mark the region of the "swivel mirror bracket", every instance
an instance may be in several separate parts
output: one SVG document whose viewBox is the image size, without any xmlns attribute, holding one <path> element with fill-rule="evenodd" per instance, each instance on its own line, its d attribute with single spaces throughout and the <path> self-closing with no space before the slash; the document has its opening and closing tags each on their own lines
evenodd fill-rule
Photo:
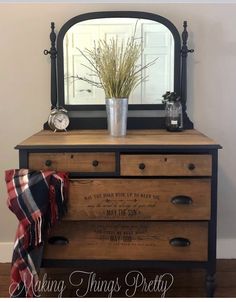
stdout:
<svg viewBox="0 0 236 302">
<path fill-rule="evenodd" d="M 181 95 L 182 105 L 184 117 L 183 117 L 186 122 L 191 123 L 191 122 L 188 117 L 186 111 L 187 91 L 187 59 L 188 53 L 193 53 L 194 51 L 194 49 L 189 49 L 187 45 L 188 37 L 187 25 L 187 21 L 184 21 L 183 23 L 183 27 L 184 29 L 182 33 L 182 40 L 181 55 L 182 59 L 181 70 L 181 77 L 180 75 L 181 81 Z"/>
<path fill-rule="evenodd" d="M 193 53 L 194 51 L 194 49 L 188 49 L 187 42 L 188 38 L 187 25 L 187 21 L 184 21 L 183 24 L 184 29 L 182 33 L 182 40 L 183 44 L 181 49 L 181 53 L 182 57 L 187 57 L 188 53 Z"/>
<path fill-rule="evenodd" d="M 50 50 L 46 50 L 46 49 L 43 51 L 44 55 L 49 55 L 50 53 L 51 65 L 51 109 L 55 108 L 58 104 L 57 99 L 57 69 L 56 64 L 57 54 L 57 50 L 55 45 L 56 41 L 56 34 L 54 30 L 55 29 L 55 25 L 54 22 L 51 22 L 51 31 L 50 36 L 51 46 Z"/>
</svg>

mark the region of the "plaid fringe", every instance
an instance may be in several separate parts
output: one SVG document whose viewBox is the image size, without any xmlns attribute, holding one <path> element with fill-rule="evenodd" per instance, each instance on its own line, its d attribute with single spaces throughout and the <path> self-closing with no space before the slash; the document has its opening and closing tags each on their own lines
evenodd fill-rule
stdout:
<svg viewBox="0 0 236 302">
<path fill-rule="evenodd" d="M 9 291 L 11 297 L 22 296 L 22 292 L 25 297 L 32 297 L 36 296 L 34 289 L 34 285 L 38 280 L 38 275 L 31 252 L 43 244 L 43 234 L 58 221 L 64 214 L 66 210 L 66 203 L 68 191 L 68 173 L 49 171 L 34 171 L 26 169 L 13 169 L 5 172 L 5 178 L 7 187 L 8 197 L 7 204 L 10 210 L 15 214 L 19 221 L 19 224 L 16 233 L 15 241 L 12 259 L 11 276 L 11 283 Z"/>
</svg>

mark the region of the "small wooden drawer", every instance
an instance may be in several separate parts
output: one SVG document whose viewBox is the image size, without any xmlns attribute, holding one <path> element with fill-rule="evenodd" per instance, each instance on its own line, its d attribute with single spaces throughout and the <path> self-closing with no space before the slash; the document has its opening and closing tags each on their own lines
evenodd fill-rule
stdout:
<svg viewBox="0 0 236 302">
<path fill-rule="evenodd" d="M 122 154 L 121 157 L 120 164 L 121 176 L 211 176 L 212 172 L 212 160 L 211 155 L 159 155 L 147 155 L 142 154 L 138 155 Z"/>
<path fill-rule="evenodd" d="M 64 219 L 67 220 L 210 220 L 211 185 L 211 181 L 209 178 L 203 179 L 128 179 L 75 179 L 70 181 L 68 212 Z"/>
<path fill-rule="evenodd" d="M 44 253 L 44 259 L 57 259 L 66 260 L 77 259 L 118 260 L 157 260 L 180 261 L 206 261 L 208 257 L 208 227 L 206 222 L 150 222 L 144 221 L 140 222 L 124 221 L 86 221 L 82 222 L 62 222 L 53 228 L 49 235 L 48 242 L 45 246 Z"/>
<path fill-rule="evenodd" d="M 29 153 L 29 168 L 37 170 L 54 170 L 58 171 L 79 172 L 89 173 L 100 172 L 115 172 L 116 167 L 115 166 L 115 153 L 106 153 L 93 152 L 89 153 Z"/>
</svg>

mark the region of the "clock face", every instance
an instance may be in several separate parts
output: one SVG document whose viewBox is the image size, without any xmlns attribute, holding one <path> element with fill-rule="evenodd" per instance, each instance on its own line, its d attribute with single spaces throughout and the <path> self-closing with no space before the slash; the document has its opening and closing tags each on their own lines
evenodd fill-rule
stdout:
<svg viewBox="0 0 236 302">
<path fill-rule="evenodd" d="M 69 117 L 64 113 L 59 111 L 59 112 L 55 114 L 52 118 L 51 122 L 56 130 L 64 130 L 68 127 L 69 123 Z"/>
</svg>

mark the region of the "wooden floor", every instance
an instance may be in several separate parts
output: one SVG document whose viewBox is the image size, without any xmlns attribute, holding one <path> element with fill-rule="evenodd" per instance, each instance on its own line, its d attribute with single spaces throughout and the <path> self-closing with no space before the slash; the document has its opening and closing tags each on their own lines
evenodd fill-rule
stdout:
<svg viewBox="0 0 236 302">
<path fill-rule="evenodd" d="M 147 282 L 154 280 L 156 275 L 161 275 L 168 272 L 173 274 L 174 278 L 173 284 L 166 294 L 166 297 L 205 297 L 205 291 L 204 286 L 205 272 L 202 270 L 188 270 L 175 272 L 167 271 L 160 271 L 146 270 L 135 268 L 142 273 Z M 82 269 L 77 267 L 70 270 L 66 269 L 41 269 L 41 279 L 47 273 L 46 279 L 51 282 L 47 283 L 51 286 L 51 292 L 42 294 L 42 296 L 48 296 L 57 297 L 61 287 L 60 286 L 64 280 L 66 288 L 63 292 L 62 297 L 76 297 L 76 291 L 79 287 L 80 289 L 79 293 L 82 295 L 86 292 L 87 284 L 82 288 L 78 286 L 79 281 L 74 280 L 72 281 L 78 285 L 70 286 L 68 280 L 71 272 Z M 236 260 L 218 260 L 217 265 L 217 272 L 216 277 L 217 287 L 215 293 L 215 297 L 228 297 L 232 298 L 236 297 Z M 115 280 L 118 275 L 119 284 L 122 288 L 111 296 L 115 297 L 126 297 L 126 292 L 127 287 L 124 282 L 125 277 L 129 270 L 122 270 L 118 268 L 114 271 L 112 271 L 108 268 L 93 270 L 96 274 L 96 281 L 98 286 L 102 284 L 102 281 L 107 280 L 107 282 Z M 9 277 L 10 264 L 0 264 L 0 298 L 4 297 L 8 297 Z M 152 287 L 146 292 L 141 286 L 134 296 L 137 297 L 160 297 L 161 295 L 160 287 L 155 291 L 151 291 Z M 98 287 L 98 292 L 90 291 L 85 297 L 107 297 L 109 293 L 112 283 L 110 282 L 105 292 L 100 292 Z M 134 292 L 134 287 L 130 287 L 129 293 L 131 296 Z M 85 271 L 91 271 L 89 268 Z"/>
</svg>

